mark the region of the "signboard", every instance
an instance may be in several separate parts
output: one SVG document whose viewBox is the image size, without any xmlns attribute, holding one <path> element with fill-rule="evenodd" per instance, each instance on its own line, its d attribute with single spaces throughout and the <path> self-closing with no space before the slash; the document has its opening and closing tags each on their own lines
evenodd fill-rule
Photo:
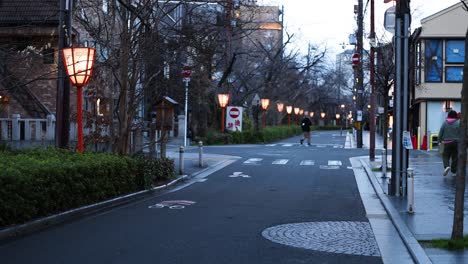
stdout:
<svg viewBox="0 0 468 264">
<path fill-rule="evenodd" d="M 226 127 L 225 125 L 226 130 L 231 131 L 242 131 L 242 113 L 243 109 L 242 107 L 234 106 L 228 106 L 226 109 Z"/>
<path fill-rule="evenodd" d="M 358 65 L 359 63 L 359 55 L 358 53 L 354 53 L 352 57 L 352 61 L 353 65 Z"/>
<path fill-rule="evenodd" d="M 356 120 L 359 122 L 362 121 L 362 111 L 360 110 L 357 111 L 357 116 Z"/>
<path fill-rule="evenodd" d="M 403 142 L 402 140 L 403 147 L 410 150 L 413 149 L 412 141 L 411 140 L 411 136 L 409 131 L 403 131 Z"/>
<path fill-rule="evenodd" d="M 192 73 L 191 68 L 190 66 L 183 66 L 182 71 L 182 76 L 185 78 L 190 78 Z"/>
</svg>

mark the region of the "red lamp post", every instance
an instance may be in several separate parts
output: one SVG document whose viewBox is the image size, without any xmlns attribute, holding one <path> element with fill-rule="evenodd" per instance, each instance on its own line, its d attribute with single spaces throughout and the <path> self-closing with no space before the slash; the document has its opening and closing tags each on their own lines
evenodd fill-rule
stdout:
<svg viewBox="0 0 468 264">
<path fill-rule="evenodd" d="M 294 110 L 296 121 L 296 126 L 298 123 L 298 115 L 300 111 L 300 108 L 299 107 L 295 107 Z"/>
<path fill-rule="evenodd" d="M 292 108 L 294 107 L 290 106 L 286 106 L 286 110 L 288 115 L 288 124 L 290 127 L 291 123 L 291 118 Z"/>
<path fill-rule="evenodd" d="M 63 54 L 63 62 L 65 66 L 67 74 L 72 84 L 77 87 L 77 115 L 78 137 L 78 144 L 77 148 L 79 153 L 84 152 L 83 133 L 82 110 L 82 87 L 86 85 L 89 81 L 93 71 L 94 62 L 95 58 L 95 49 L 87 47 L 73 47 L 71 48 L 65 48 L 62 50 Z"/>
<path fill-rule="evenodd" d="M 267 127 L 266 126 L 266 110 L 267 110 L 269 106 L 270 100 L 268 99 L 263 98 L 262 100 L 261 98 L 261 106 L 263 110 L 263 128 Z"/>
<path fill-rule="evenodd" d="M 279 102 L 277 104 L 277 109 L 280 115 L 280 117 L 278 119 L 278 125 L 281 125 L 281 114 L 284 108 L 284 104 Z"/>
<path fill-rule="evenodd" d="M 225 108 L 227 107 L 229 100 L 229 94 L 225 93 L 227 94 L 218 94 L 218 102 L 222 110 L 222 117 L 221 132 L 224 133 L 225 129 Z"/>
</svg>

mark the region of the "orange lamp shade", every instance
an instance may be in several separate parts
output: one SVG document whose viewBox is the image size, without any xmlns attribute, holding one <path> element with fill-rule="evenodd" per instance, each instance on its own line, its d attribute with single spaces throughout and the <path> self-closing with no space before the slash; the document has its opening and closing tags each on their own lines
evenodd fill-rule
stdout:
<svg viewBox="0 0 468 264">
<path fill-rule="evenodd" d="M 309 114 L 312 119 L 314 116 L 314 112 L 310 112 Z"/>
<path fill-rule="evenodd" d="M 324 112 L 323 112 L 319 115 L 321 115 L 321 118 L 325 118 L 326 113 Z"/>
<path fill-rule="evenodd" d="M 300 108 L 299 107 L 295 107 L 294 110 L 294 112 L 297 116 L 299 114 Z"/>
<path fill-rule="evenodd" d="M 278 112 L 282 113 L 281 112 L 283 111 L 284 105 L 283 103 L 277 103 L 277 108 Z"/>
<path fill-rule="evenodd" d="M 269 106 L 270 100 L 268 99 L 261 99 L 261 105 L 263 110 L 266 110 Z"/>
<path fill-rule="evenodd" d="M 304 110 L 302 109 L 300 109 L 299 114 L 302 115 L 304 114 Z"/>
<path fill-rule="evenodd" d="M 340 119 L 340 114 L 338 113 L 335 115 L 336 119 Z"/>
<path fill-rule="evenodd" d="M 63 62 L 68 76 L 71 82 L 74 86 L 81 87 L 87 84 L 89 81 L 93 71 L 94 62 L 95 58 L 95 49 L 87 47 L 74 47 L 70 48 L 63 48 Z"/>
<path fill-rule="evenodd" d="M 218 102 L 221 108 L 223 108 L 227 106 L 229 101 L 229 94 L 220 94 L 216 95 L 218 96 Z"/>
<path fill-rule="evenodd" d="M 287 114 L 291 114 L 292 112 L 292 106 L 286 106 L 286 108 Z"/>
</svg>

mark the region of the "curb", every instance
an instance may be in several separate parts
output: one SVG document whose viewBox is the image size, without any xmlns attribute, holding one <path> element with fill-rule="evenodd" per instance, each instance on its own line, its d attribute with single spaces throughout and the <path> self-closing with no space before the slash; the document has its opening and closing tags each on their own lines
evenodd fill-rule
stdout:
<svg viewBox="0 0 468 264">
<path fill-rule="evenodd" d="M 189 175 L 181 175 L 181 176 L 166 184 L 152 188 L 152 189 L 140 191 L 111 199 L 101 202 L 81 207 L 60 213 L 35 220 L 22 224 L 0 230 L 0 241 L 2 241 L 20 236 L 29 234 L 46 228 L 55 225 L 68 221 L 80 216 L 84 216 L 101 210 L 112 208 L 144 197 L 154 193 L 156 191 L 160 191 L 189 178 Z"/>
<path fill-rule="evenodd" d="M 366 159 L 362 157 L 358 157 L 378 197 L 385 209 L 389 217 L 406 247 L 414 261 L 419 264 L 426 263 L 432 263 L 432 262 L 424 250 L 414 236 L 410 230 L 400 216 L 398 212 L 391 203 L 391 202 L 383 191 L 376 179 L 368 163 L 363 159 Z"/>
</svg>

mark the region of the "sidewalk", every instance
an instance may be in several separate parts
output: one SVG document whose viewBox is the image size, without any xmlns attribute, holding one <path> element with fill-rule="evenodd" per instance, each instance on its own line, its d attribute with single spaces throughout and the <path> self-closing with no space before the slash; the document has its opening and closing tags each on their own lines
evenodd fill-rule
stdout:
<svg viewBox="0 0 468 264">
<path fill-rule="evenodd" d="M 359 158 L 380 199 L 392 221 L 405 242 L 406 246 L 418 263 L 425 263 L 428 256 L 432 263 L 468 263 L 468 250 L 453 251 L 431 248 L 425 243 L 421 246 L 415 240 L 429 240 L 439 238 L 450 238 L 452 229 L 455 188 L 455 177 L 449 175 L 444 177 L 442 173 L 443 166 L 440 154 L 436 151 L 411 150 L 409 156 L 409 167 L 414 168 L 414 195 L 415 199 L 414 206 L 414 214 L 407 213 L 407 197 L 388 196 L 388 185 L 391 173 L 387 171 L 387 178 L 382 178 L 382 172 L 373 172 L 371 168 L 380 167 L 381 157 L 378 146 L 382 145 L 382 137 L 376 134 L 376 160 L 372 163 L 367 155 Z M 364 148 L 369 148 L 369 131 L 363 131 L 363 140 Z M 464 220 L 464 233 L 468 235 L 468 221 Z M 389 151 L 387 164 L 391 165 L 391 151 Z M 465 208 L 465 215 L 468 215 L 468 208 Z M 464 193 L 467 199 L 468 194 Z"/>
</svg>

